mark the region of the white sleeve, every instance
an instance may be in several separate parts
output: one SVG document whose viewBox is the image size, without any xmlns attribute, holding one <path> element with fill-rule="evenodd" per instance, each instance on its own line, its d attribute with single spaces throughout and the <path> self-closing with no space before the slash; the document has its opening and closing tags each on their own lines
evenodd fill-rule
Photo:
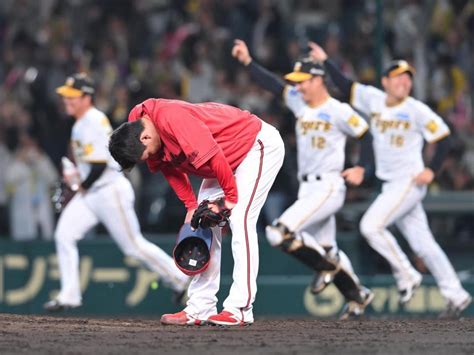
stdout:
<svg viewBox="0 0 474 355">
<path fill-rule="evenodd" d="M 416 115 L 417 122 L 418 128 L 427 142 L 432 143 L 442 139 L 450 134 L 449 128 L 442 118 L 433 111 L 425 104 L 419 101 L 415 101 Z"/>
<path fill-rule="evenodd" d="M 350 101 L 351 106 L 367 115 L 371 115 L 374 100 L 377 100 L 383 98 L 385 94 L 380 90 L 372 86 L 365 85 L 355 82 L 351 88 Z"/>
<path fill-rule="evenodd" d="M 353 137 L 360 137 L 369 129 L 367 122 L 359 115 L 347 104 L 341 103 L 339 107 L 336 123 L 340 130 L 349 135 Z"/>
<path fill-rule="evenodd" d="M 109 159 L 108 142 L 112 129 L 108 119 L 105 115 L 99 120 L 95 120 L 82 132 L 81 139 L 83 157 L 83 161 L 90 163 L 106 163 Z"/>
<path fill-rule="evenodd" d="M 300 92 L 294 86 L 286 85 L 283 94 L 283 98 L 287 107 L 293 112 L 296 117 L 301 117 L 303 113 L 302 112 L 305 107 L 306 107 L 306 103 L 304 101 Z"/>
</svg>

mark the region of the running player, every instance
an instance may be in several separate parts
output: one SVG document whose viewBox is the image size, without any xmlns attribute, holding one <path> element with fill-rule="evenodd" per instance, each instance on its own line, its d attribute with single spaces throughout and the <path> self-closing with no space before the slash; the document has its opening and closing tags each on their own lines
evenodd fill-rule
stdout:
<svg viewBox="0 0 474 355">
<path fill-rule="evenodd" d="M 184 294 L 188 283 L 188 278 L 178 270 L 172 258 L 157 246 L 144 238 L 140 230 L 139 223 L 134 208 L 134 193 L 131 185 L 107 150 L 108 140 L 112 130 L 106 115 L 93 106 L 94 84 L 86 74 L 78 73 L 68 78 L 65 84 L 57 89 L 57 93 L 62 96 L 66 112 L 76 120 L 72 130 L 71 142 L 74 159 L 77 165 L 77 176 L 69 173 L 64 177 L 72 187 L 76 178 L 79 180 L 78 191 L 62 212 L 55 231 L 56 250 L 59 263 L 61 289 L 56 298 L 46 303 L 43 307 L 49 311 L 59 311 L 80 306 L 82 302 L 79 273 L 79 255 L 76 243 L 83 238 L 87 231 L 99 223 L 103 223 L 124 254 L 138 259 L 154 271 L 178 294 Z"/>
<path fill-rule="evenodd" d="M 298 157 L 298 177 L 300 184 L 297 200 L 270 226 L 266 228 L 268 239 L 271 245 L 278 247 L 312 268 L 316 272 L 311 288 L 312 293 L 320 293 L 332 280 L 346 298 L 347 302 L 340 319 L 350 318 L 362 315 L 373 298 L 372 292 L 361 285 L 346 254 L 337 248 L 335 214 L 343 206 L 346 188 L 345 182 L 358 186 L 363 180 L 364 168 L 370 161 L 370 135 L 367 123 L 346 104 L 341 103 L 329 95 L 325 82 L 325 69 L 309 57 L 296 63 L 293 72 L 286 75 L 285 79 L 292 84 L 287 86 L 277 77 L 253 61 L 245 42 L 236 39 L 232 52 L 233 56 L 248 68 L 253 79 L 266 90 L 283 97 L 287 106 L 295 114 Z M 362 138 L 363 150 L 361 157 L 366 159 L 355 166 L 343 171 L 345 156 L 344 152 L 347 136 Z"/>
<path fill-rule="evenodd" d="M 363 85 L 346 78 L 328 58 L 324 50 L 318 44 L 310 43 L 312 58 L 325 63 L 325 67 L 335 83 L 353 106 L 369 117 L 374 147 L 377 177 L 384 182 L 381 193 L 369 208 L 361 220 L 360 228 L 362 233 L 372 247 L 390 263 L 399 291 L 399 300 L 402 305 L 407 303 L 422 280 L 421 274 L 414 268 L 394 237 L 387 228 L 394 223 L 402 233 L 415 253 L 422 259 L 434 277 L 447 304 L 447 308 L 440 317 L 457 317 L 472 303 L 472 298 L 463 287 L 451 263 L 432 235 L 422 203 L 427 191 L 427 185 L 432 182 L 449 149 L 449 129 L 443 120 L 426 105 L 410 96 L 415 69 L 405 61 L 399 60 L 391 62 L 384 72 L 382 80 L 383 91 L 371 86 Z M 433 159 L 425 166 L 422 155 L 423 139 L 432 144 L 437 143 Z"/>
</svg>

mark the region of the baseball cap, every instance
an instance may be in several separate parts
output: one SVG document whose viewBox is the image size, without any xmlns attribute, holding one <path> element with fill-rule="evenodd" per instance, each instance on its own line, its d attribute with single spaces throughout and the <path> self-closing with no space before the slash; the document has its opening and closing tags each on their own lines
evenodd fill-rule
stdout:
<svg viewBox="0 0 474 355">
<path fill-rule="evenodd" d="M 188 222 L 182 226 L 178 235 L 177 243 L 173 251 L 173 258 L 177 267 L 185 274 L 191 276 L 204 272 L 209 265 L 210 259 L 210 252 L 212 244 L 212 231 L 208 228 L 200 228 L 193 230 Z"/>
<path fill-rule="evenodd" d="M 84 73 L 77 73 L 68 77 L 64 85 L 57 88 L 55 92 L 64 97 L 72 98 L 79 97 L 83 96 L 85 94 L 89 95 L 93 95 L 95 92 L 94 84 L 91 78 Z"/>
<path fill-rule="evenodd" d="M 407 61 L 403 60 L 395 60 L 390 62 L 386 69 L 384 70 L 383 75 L 385 77 L 394 77 L 403 73 L 408 72 L 411 76 L 415 75 L 416 71 L 415 68 L 410 65 Z"/>
<path fill-rule="evenodd" d="M 284 78 L 289 81 L 294 82 L 302 82 L 310 79 L 314 76 L 324 76 L 325 72 L 324 68 L 322 64 L 318 62 L 314 62 L 311 58 L 307 57 L 300 60 L 295 63 L 294 67 L 293 72 L 285 75 Z"/>
</svg>

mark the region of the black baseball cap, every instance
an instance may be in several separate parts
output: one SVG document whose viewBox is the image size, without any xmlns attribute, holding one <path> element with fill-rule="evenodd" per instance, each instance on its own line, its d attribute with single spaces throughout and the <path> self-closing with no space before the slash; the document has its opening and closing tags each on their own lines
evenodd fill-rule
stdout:
<svg viewBox="0 0 474 355">
<path fill-rule="evenodd" d="M 410 65 L 407 61 L 403 60 L 395 60 L 390 62 L 386 69 L 384 70 L 383 75 L 385 77 L 394 77 L 401 74 L 405 73 L 409 73 L 412 77 L 415 75 L 416 71 L 414 67 Z"/>
<path fill-rule="evenodd" d="M 325 76 L 325 70 L 322 64 L 318 62 L 314 62 L 311 58 L 307 57 L 300 60 L 295 63 L 294 68 L 292 72 L 285 75 L 284 78 L 289 81 L 294 82 L 302 82 L 310 79 L 314 76 Z"/>
<path fill-rule="evenodd" d="M 95 92 L 94 82 L 87 74 L 83 73 L 76 73 L 66 79 L 66 81 L 64 85 L 57 88 L 55 92 L 64 97 L 71 98 L 80 97 L 84 95 L 93 95 Z"/>
</svg>

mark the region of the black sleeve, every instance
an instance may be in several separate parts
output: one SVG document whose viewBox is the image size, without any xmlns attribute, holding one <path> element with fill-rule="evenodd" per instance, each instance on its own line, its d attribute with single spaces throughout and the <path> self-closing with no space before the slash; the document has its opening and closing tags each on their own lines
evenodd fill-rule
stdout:
<svg viewBox="0 0 474 355">
<path fill-rule="evenodd" d="M 435 174 L 438 173 L 446 157 L 450 150 L 451 146 L 451 139 L 449 136 L 437 142 L 434 155 L 431 161 L 428 165 L 428 166 Z"/>
<path fill-rule="evenodd" d="M 359 160 L 356 165 L 363 167 L 366 171 L 366 175 L 371 175 L 371 173 L 375 167 L 374 160 L 373 145 L 372 147 L 373 137 L 368 129 L 360 139 L 360 149 Z"/>
<path fill-rule="evenodd" d="M 81 187 L 86 190 L 90 188 L 93 184 L 94 182 L 98 180 L 104 171 L 106 167 L 106 163 L 91 163 L 91 170 L 89 174 L 85 180 L 81 183 Z"/>
<path fill-rule="evenodd" d="M 277 76 L 258 64 L 253 60 L 248 66 L 250 73 L 251 77 L 256 83 L 258 85 L 264 89 L 269 91 L 278 96 L 282 96 L 284 91 L 285 85 L 284 81 Z"/>
<path fill-rule="evenodd" d="M 344 101 L 349 101 L 350 99 L 352 85 L 354 84 L 354 81 L 346 77 L 329 58 L 323 62 L 329 75 L 334 83 L 341 92 L 343 96 Z"/>
</svg>

